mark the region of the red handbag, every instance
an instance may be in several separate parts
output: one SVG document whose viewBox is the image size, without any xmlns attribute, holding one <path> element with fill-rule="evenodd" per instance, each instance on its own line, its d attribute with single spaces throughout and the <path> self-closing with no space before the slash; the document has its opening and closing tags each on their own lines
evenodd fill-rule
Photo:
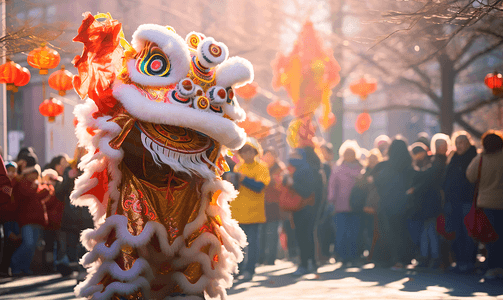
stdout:
<svg viewBox="0 0 503 300">
<path fill-rule="evenodd" d="M 292 189 L 288 187 L 281 185 L 281 191 L 279 199 L 279 207 L 284 211 L 293 212 L 298 211 L 307 205 L 313 205 L 315 200 L 314 193 L 308 198 L 304 198 L 302 197 Z"/>
<path fill-rule="evenodd" d="M 482 155 L 480 161 L 478 168 L 478 173 L 472 207 L 469 213 L 464 217 L 464 223 L 468 231 L 468 235 L 476 241 L 483 243 L 488 243 L 496 241 L 499 237 L 494 228 L 485 214 L 482 208 L 477 208 L 477 202 L 479 187 L 480 179 L 481 177 Z"/>
</svg>

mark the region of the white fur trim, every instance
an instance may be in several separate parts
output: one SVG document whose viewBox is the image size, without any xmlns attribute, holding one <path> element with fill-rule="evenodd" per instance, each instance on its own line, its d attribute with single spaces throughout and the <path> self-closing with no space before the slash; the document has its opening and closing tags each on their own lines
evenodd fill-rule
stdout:
<svg viewBox="0 0 503 300">
<path fill-rule="evenodd" d="M 117 279 L 121 278 L 135 281 L 127 282 L 126 289 L 134 291 L 141 287 L 144 292 L 148 292 L 140 283 L 139 278 L 148 277 L 148 270 L 140 263 L 135 271 L 128 273 L 114 272 L 115 268 L 113 260 L 120 254 L 120 250 L 123 246 L 127 245 L 137 249 L 140 256 L 148 259 L 147 245 L 154 236 L 158 239 L 162 254 L 166 257 L 178 258 L 172 261 L 173 267 L 182 268 L 195 261 L 202 265 L 203 275 L 196 284 L 190 284 L 182 273 L 175 273 L 172 278 L 188 293 L 197 294 L 204 291 L 211 297 L 217 297 L 226 298 L 225 288 L 232 286 L 233 277 L 230 273 L 237 272 L 237 263 L 243 259 L 241 249 L 246 243 L 246 238 L 236 221 L 230 218 L 229 203 L 237 194 L 232 185 L 225 181 L 214 179 L 205 182 L 201 190 L 201 206 L 198 216 L 194 221 L 186 225 L 182 236 L 178 237 L 173 244 L 169 246 L 166 229 L 162 224 L 150 221 L 138 236 L 131 235 L 127 229 L 127 217 L 119 215 L 110 216 L 98 229 L 84 231 L 81 238 L 84 245 L 90 252 L 82 258 L 81 263 L 89 268 L 89 276 L 86 280 L 87 284 L 82 283 L 76 290 L 81 296 L 88 295 L 93 295 L 101 297 L 108 295 L 109 289 L 114 292 L 117 285 L 107 287 L 103 293 L 99 293 L 103 289 L 96 283 L 101 280 L 101 276 L 107 272 Z M 207 215 L 215 217 L 218 213 L 223 223 L 218 229 L 223 242 L 223 247 L 214 234 L 204 233 L 195 240 L 189 249 L 185 247 L 184 239 L 189 236 L 203 224 Z M 115 230 L 117 239 L 107 248 L 104 243 L 112 230 Z M 218 190 L 222 191 L 217 200 L 217 205 L 209 205 L 210 196 Z M 209 255 L 199 251 L 205 245 L 210 245 Z M 217 262 L 211 260 L 216 254 L 219 258 Z M 155 257 L 151 257 L 152 261 L 157 261 Z"/>
<path fill-rule="evenodd" d="M 223 109 L 225 114 L 226 114 L 236 122 L 241 122 L 245 120 L 246 118 L 246 114 L 244 110 L 240 107 L 236 98 L 235 96 L 233 100 L 234 101 L 234 105 L 230 104 L 227 103 L 222 106 Z"/>
<path fill-rule="evenodd" d="M 205 112 L 182 106 L 163 103 L 158 103 L 147 99 L 136 89 L 132 86 L 124 84 L 114 86 L 113 94 L 124 106 L 129 113 L 135 117 L 141 120 L 159 124 L 165 124 L 189 128 L 204 133 L 224 145 L 231 149 L 239 149 L 244 144 L 246 137 L 244 130 L 231 121 L 211 112 Z"/>
<path fill-rule="evenodd" d="M 190 53 L 186 44 L 182 37 L 165 27 L 160 25 L 150 24 L 139 25 L 137 30 L 133 33 L 132 45 L 137 52 L 142 50 L 146 41 L 150 41 L 155 43 L 159 46 L 169 59 L 171 66 L 169 77 L 162 77 L 150 76 L 137 72 L 135 65 L 136 61 L 134 58 L 127 63 L 130 77 L 134 82 L 150 86 L 165 86 L 176 83 L 186 76 L 190 69 Z"/>
<path fill-rule="evenodd" d="M 216 68 L 215 80 L 217 85 L 224 87 L 231 87 L 236 88 L 252 82 L 254 78 L 253 66 L 249 61 L 243 58 L 239 57 L 231 57 Z"/>
<path fill-rule="evenodd" d="M 82 159 L 79 168 L 85 171 L 75 182 L 75 187 L 70 197 L 72 204 L 79 206 L 88 206 L 96 227 L 104 219 L 108 202 L 111 198 L 114 202 L 112 204 L 112 211 L 114 214 L 120 194 L 118 188 L 122 177 L 118 168 L 119 164 L 123 157 L 123 150 L 116 150 L 111 148 L 108 143 L 122 130 L 115 122 L 108 122 L 110 116 L 101 117 L 94 119 L 91 115 L 97 111 L 97 107 L 92 99 L 87 99 L 85 104 L 81 104 L 76 106 L 74 113 L 77 116 L 78 122 L 76 129 L 76 134 L 79 139 L 79 145 L 85 147 L 88 152 Z M 103 199 L 98 199 L 93 195 L 83 195 L 95 186 L 98 182 L 96 178 L 91 179 L 94 173 L 103 171 L 106 167 L 109 174 L 109 181 L 108 190 Z M 95 128 L 95 136 L 91 136 L 87 131 L 88 127 Z M 96 148 L 100 148 L 100 152 L 95 154 Z"/>
<path fill-rule="evenodd" d="M 213 178 L 216 176 L 215 172 L 206 165 L 205 163 L 212 165 L 217 169 L 217 168 L 207 157 L 205 152 L 193 154 L 186 154 L 170 150 L 159 145 L 142 132 L 141 135 L 142 144 L 151 154 L 155 163 L 159 165 L 164 164 L 169 165 L 175 172 L 183 172 L 189 175 L 196 174 L 208 179 Z"/>
<path fill-rule="evenodd" d="M 199 62 L 203 67 L 207 68 L 212 68 L 216 66 L 225 61 L 228 57 L 229 52 L 227 47 L 225 44 L 217 42 L 211 37 L 207 37 L 199 43 L 197 50 L 197 58 Z M 209 48 L 213 44 L 220 47 L 221 53 L 219 56 L 213 56 Z"/>
</svg>

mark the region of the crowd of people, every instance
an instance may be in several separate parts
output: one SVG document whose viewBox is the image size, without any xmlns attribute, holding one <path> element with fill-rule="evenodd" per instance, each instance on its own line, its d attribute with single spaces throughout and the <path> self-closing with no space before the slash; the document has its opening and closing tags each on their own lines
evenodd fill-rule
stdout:
<svg viewBox="0 0 503 300">
<path fill-rule="evenodd" d="M 278 254 L 283 252 L 287 258 L 298 263 L 298 269 L 291 275 L 300 276 L 317 271 L 317 267 L 334 259 L 347 267 L 372 262 L 378 267 L 391 269 L 397 271 L 412 267 L 418 270 L 481 274 L 487 280 L 503 279 L 503 239 L 482 243 L 468 228 L 466 217 L 473 208 L 474 196 L 477 208 L 485 213 L 492 227 L 497 235 L 503 236 L 503 134 L 499 131 L 490 130 L 483 135 L 478 149 L 469 133 L 462 131 L 455 132 L 451 137 L 440 133 L 430 137 L 422 132 L 412 144 L 400 135 L 392 138 L 381 134 L 375 141 L 373 150 L 362 149 L 355 140 L 347 140 L 338 148 L 339 159 L 334 162 L 334 150 L 331 144 L 315 145 L 309 142 L 293 150 L 285 163 L 279 160 L 277 151 L 272 148 L 263 151 L 253 138 L 237 153 L 240 160 L 228 161 L 235 166 L 224 177 L 233 183 L 240 192 L 236 200 L 230 203 L 233 215 L 249 238 L 245 259 L 240 265 L 236 280 L 252 280 L 257 264 L 273 264 Z M 297 206 L 292 206 L 296 197 L 300 199 Z"/>
<path fill-rule="evenodd" d="M 436 134 L 430 139 L 427 134 L 419 134 L 416 141 L 410 144 L 401 136 L 390 138 L 384 135 L 377 137 L 371 150 L 362 149 L 355 140 L 346 140 L 338 149 L 338 159 L 334 162 L 335 150 L 329 142 L 317 146 L 312 142 L 305 142 L 288 154 L 288 161 L 282 162 L 276 148 L 263 149 L 256 140 L 249 138 L 234 158 L 227 159 L 231 170 L 222 177 L 231 182 L 239 193 L 236 199 L 230 203 L 232 214 L 248 237 L 245 259 L 240 264 L 236 280 L 252 280 L 257 264 L 274 264 L 279 254 L 298 263 L 298 269 L 291 275 L 298 276 L 316 272 L 319 266 L 334 260 L 347 267 L 372 262 L 378 267 L 400 271 L 410 266 L 421 269 L 467 273 L 479 272 L 488 280 L 503 279 L 503 238 L 486 244 L 475 240 L 468 230 L 465 218 L 473 208 L 473 199 L 486 216 L 497 235 L 503 236 L 503 134 L 499 131 L 490 130 L 481 137 L 481 148 L 477 149 L 470 135 L 463 131 L 456 132 L 450 137 L 444 134 Z M 0 264 L 0 277 L 33 274 L 35 252 L 44 250 L 53 253 L 52 259 L 42 258 L 50 273 L 57 271 L 64 275 L 71 274 L 70 262 L 77 262 L 84 252 L 79 242 L 79 231 L 93 226 L 92 219 L 87 209 L 73 206 L 69 201 L 75 178 L 80 174 L 77 165 L 80 155 L 71 160 L 67 155 L 56 156 L 41 170 L 33 147 L 21 149 L 15 161 L 2 161 L 4 168 L 0 168 L 0 220 L 3 226 L 3 243 Z"/>
<path fill-rule="evenodd" d="M 3 165 L 0 169 L 0 220 L 3 229 L 2 250 L 0 260 L 0 276 L 18 276 L 29 275 L 35 273 L 47 273 L 58 272 L 65 276 L 71 275 L 73 271 L 70 263 L 76 263 L 84 253 L 80 241 L 80 231 L 86 228 L 93 227 L 92 219 L 87 209 L 73 206 L 70 202 L 70 195 L 73 189 L 75 178 L 81 173 L 76 167 L 81 156 L 78 151 L 74 159 L 70 159 L 65 153 L 55 157 L 42 169 L 39 164 L 37 155 L 31 146 L 21 149 L 15 161 L 5 161 L 0 157 Z"/>
</svg>

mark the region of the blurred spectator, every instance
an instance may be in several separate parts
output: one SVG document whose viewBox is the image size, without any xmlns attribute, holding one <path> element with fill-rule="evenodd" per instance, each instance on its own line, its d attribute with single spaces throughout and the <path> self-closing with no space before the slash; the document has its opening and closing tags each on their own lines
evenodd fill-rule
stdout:
<svg viewBox="0 0 503 300">
<path fill-rule="evenodd" d="M 498 278 L 503 279 L 503 196 L 503 136 L 501 131 L 489 130 L 483 134 L 482 138 L 483 152 L 477 155 L 468 166 L 466 173 L 467 179 L 473 183 L 477 180 L 478 169 L 480 161 L 482 158 L 481 174 L 477 202 L 477 207 L 483 208 L 485 213 L 499 236 L 499 239 L 495 242 L 486 244 L 487 254 L 487 265 L 488 269 L 484 276 L 485 279 L 490 280 Z"/>
<path fill-rule="evenodd" d="M 23 168 L 20 178 L 14 183 L 13 190 L 13 196 L 18 205 L 18 220 L 22 235 L 22 242 L 13 255 L 11 261 L 11 270 L 13 275 L 27 274 L 31 274 L 30 266 L 38 240 L 43 228 L 48 225 L 48 211 L 44 209 L 44 205 L 48 205 L 51 202 L 57 201 L 54 195 L 54 190 L 47 187 L 42 188 L 39 184 L 38 178 L 41 172 L 40 167 L 33 156 L 28 153 L 23 159 L 26 163 Z"/>
<path fill-rule="evenodd" d="M 295 192 L 305 199 L 313 199 L 314 201 L 305 206 L 301 209 L 292 213 L 293 225 L 300 252 L 300 265 L 292 275 L 296 276 L 300 276 L 317 271 L 317 266 L 315 258 L 315 251 L 314 232 L 317 214 L 316 208 L 320 205 L 323 199 L 323 181 L 321 160 L 316 153 L 313 146 L 307 144 L 305 147 L 295 149 L 293 154 L 290 156 L 288 169 L 293 170 L 285 181 Z"/>
<path fill-rule="evenodd" d="M 410 200 L 406 193 L 412 186 L 413 180 L 415 173 L 412 167 L 412 159 L 409 153 L 406 142 L 403 140 L 395 138 L 388 149 L 388 155 L 389 159 L 378 164 L 373 170 L 371 174 L 379 195 L 379 204 L 377 212 L 379 227 L 379 238 L 375 246 L 375 253 L 374 260 L 384 266 L 392 266 L 392 270 L 400 270 L 404 268 L 406 264 L 410 263 L 411 252 L 410 245 L 411 241 L 407 231 L 405 212 L 410 204 Z"/>
<path fill-rule="evenodd" d="M 279 236 L 278 233 L 280 222 L 282 220 L 279 207 L 280 187 L 282 182 L 282 178 L 286 169 L 285 165 L 279 160 L 277 152 L 272 148 L 268 148 L 264 152 L 262 159 L 268 166 L 271 179 L 270 183 L 265 189 L 265 205 L 266 223 L 262 225 L 260 245 L 261 253 L 258 262 L 269 265 L 274 265 L 277 256 Z"/>
<path fill-rule="evenodd" d="M 446 134 L 435 134 L 432 139 L 431 143 L 431 147 L 433 155 L 430 166 L 418 173 L 412 191 L 415 204 L 412 213 L 411 219 L 423 222 L 420 243 L 421 257 L 418 267 L 427 267 L 435 269 L 440 267 L 440 238 L 436 230 L 436 224 L 437 218 L 442 212 L 442 201 L 441 186 L 445 170 L 447 158 L 446 156 L 450 139 Z"/>
<path fill-rule="evenodd" d="M 4 163 L 3 159 L 0 155 L 0 163 L 2 164 L 0 167 L 0 222 L 3 228 L 3 244 L 2 255 L 0 265 L 0 276 L 7 276 L 11 258 L 15 250 L 21 241 L 20 230 L 15 218 L 15 213 L 18 207 L 12 197 L 12 183 L 11 181 L 14 177 L 16 173 L 16 164 L 11 162 Z"/>
<path fill-rule="evenodd" d="M 452 141 L 455 146 L 455 150 L 446 169 L 445 178 L 443 184 L 443 188 L 445 196 L 445 205 L 447 232 L 455 231 L 455 238 L 451 248 L 455 255 L 456 263 L 455 272 L 466 273 L 473 271 L 477 252 L 477 245 L 468 234 L 464 221 L 464 217 L 468 214 L 471 208 L 474 194 L 474 185 L 467 180 L 466 173 L 469 164 L 477 154 L 477 150 L 473 144 L 471 137 L 466 131 L 458 131 L 453 134 Z"/>
<path fill-rule="evenodd" d="M 391 139 L 386 135 L 379 135 L 374 141 L 374 148 L 378 148 L 381 153 L 382 157 L 386 157 L 388 149 L 391 143 Z"/>
<path fill-rule="evenodd" d="M 324 200 L 318 209 L 319 220 L 319 224 L 316 231 L 319 245 L 319 262 L 322 263 L 328 261 L 331 255 L 330 251 L 330 247 L 335 241 L 335 226 L 333 218 L 334 209 L 333 205 L 328 203 L 327 199 L 328 189 L 328 180 L 331 174 L 333 166 L 335 168 L 333 144 L 329 143 L 326 143 L 320 146 L 322 157 L 323 167 L 326 185 L 324 188 Z"/>
<path fill-rule="evenodd" d="M 16 161 L 17 165 L 17 175 L 21 175 L 28 162 L 29 160 L 31 164 L 32 159 L 34 159 L 38 165 L 38 158 L 33 148 L 31 147 L 25 147 L 20 150 L 17 157 Z"/>
<path fill-rule="evenodd" d="M 334 205 L 335 215 L 334 219 L 336 228 L 335 245 L 335 251 L 342 262 L 350 264 L 358 257 L 357 248 L 357 241 L 360 225 L 360 220 L 359 211 L 353 211 L 350 205 L 350 195 L 353 187 L 357 179 L 361 172 L 362 167 L 357 158 L 360 157 L 360 149 L 356 141 L 352 140 L 347 140 L 341 146 L 339 150 L 340 158 L 336 167 L 332 171 L 328 185 L 328 202 Z"/>
<path fill-rule="evenodd" d="M 258 159 L 262 151 L 260 146 L 255 139 L 249 138 L 244 146 L 237 153 L 244 162 L 235 166 L 235 172 L 239 174 L 240 185 L 238 198 L 231 202 L 231 209 L 233 218 L 239 222 L 241 227 L 247 236 L 248 242 L 245 259 L 239 265 L 239 271 L 243 276 L 243 280 L 251 280 L 255 272 L 255 266 L 258 261 L 260 250 L 259 241 L 260 225 L 266 222 L 265 209 L 265 194 L 264 190 L 271 180 L 267 166 Z"/>
<path fill-rule="evenodd" d="M 373 170 L 377 164 L 383 160 L 380 150 L 375 148 L 370 150 L 365 164 L 365 172 L 360 177 L 355 185 L 355 186 L 363 190 L 365 199 L 363 206 L 363 213 L 360 213 L 361 224 L 358 239 L 359 248 L 358 253 L 361 254 L 366 250 L 370 250 L 372 243 L 374 234 L 377 234 L 376 214 L 379 200 L 379 196 L 374 184 L 372 184 L 370 177 Z"/>
<path fill-rule="evenodd" d="M 7 172 L 7 176 L 11 181 L 16 177 L 17 173 L 17 165 L 15 162 L 11 161 L 7 161 L 6 163 L 5 161 L 5 167 Z"/>
<path fill-rule="evenodd" d="M 414 142 L 409 148 L 412 156 L 414 168 L 418 171 L 423 171 L 430 167 L 431 162 L 431 158 L 428 154 L 428 149 L 430 149 L 423 144 L 424 143 L 418 142 Z"/>
<path fill-rule="evenodd" d="M 422 143 L 426 148 L 429 156 L 431 154 L 430 149 L 431 142 L 430 141 L 430 136 L 428 133 L 424 132 L 419 132 L 421 133 L 418 133 L 416 138 L 416 142 Z"/>
</svg>

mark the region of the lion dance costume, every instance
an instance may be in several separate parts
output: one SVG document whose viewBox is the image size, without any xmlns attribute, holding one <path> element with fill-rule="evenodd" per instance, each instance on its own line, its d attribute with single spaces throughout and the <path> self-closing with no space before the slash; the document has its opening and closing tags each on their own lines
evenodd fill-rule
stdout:
<svg viewBox="0 0 503 300">
<path fill-rule="evenodd" d="M 246 133 L 235 123 L 244 120 L 245 116 L 234 95 L 233 88 L 253 81 L 253 68 L 247 60 L 237 57 L 228 58 L 228 47 L 200 33 L 190 32 L 185 39 L 176 34 L 173 28 L 150 24 L 141 25 L 133 35 L 131 45 L 124 38 L 120 23 L 107 15 L 94 16 L 85 12 L 83 22 L 74 40 L 84 44 L 83 53 L 72 61 L 80 73 L 74 79 L 74 87 L 85 103 L 77 106 L 75 112 L 78 121 L 76 131 L 80 143 L 87 151 L 79 166 L 83 173 L 77 180 L 71 201 L 76 205 L 88 206 L 94 218 L 95 228 L 85 230 L 80 238 L 88 251 L 80 261 L 88 270 L 89 276 L 74 289 L 78 296 L 94 299 L 203 299 L 204 296 L 226 298 L 225 289 L 230 287 L 247 239 L 236 221 L 231 218 L 228 202 L 238 194 L 229 182 L 222 180 L 220 176 L 227 168 L 224 157 L 227 149 L 238 149 L 245 143 Z"/>
</svg>

